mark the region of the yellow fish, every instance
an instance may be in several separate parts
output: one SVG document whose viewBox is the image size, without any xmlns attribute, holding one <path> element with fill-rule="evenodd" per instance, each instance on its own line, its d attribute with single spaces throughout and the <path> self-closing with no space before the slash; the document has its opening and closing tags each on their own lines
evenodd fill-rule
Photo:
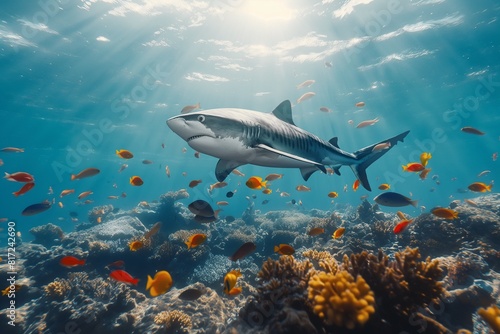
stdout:
<svg viewBox="0 0 500 334">
<path fill-rule="evenodd" d="M 329 193 L 328 192 L 328 197 L 333 198 L 334 198 L 338 197 L 338 193 L 337 192 L 333 192 L 333 191 Z"/>
<path fill-rule="evenodd" d="M 193 234 L 195 235 L 191 235 L 185 243 L 187 245 L 188 249 L 197 247 L 198 246 L 206 241 L 207 237 L 205 234 Z"/>
<path fill-rule="evenodd" d="M 425 152 L 424 152 L 420 155 L 420 159 L 421 163 L 424 167 L 426 166 L 428 162 L 432 157 L 431 153 Z"/>
<path fill-rule="evenodd" d="M 337 239 L 341 237 L 344 233 L 345 232 L 345 228 L 343 227 L 338 228 L 334 233 L 333 232 L 332 238 Z"/>
<path fill-rule="evenodd" d="M 144 245 L 143 242 L 137 240 L 129 243 L 129 247 L 130 251 L 136 251 L 142 248 L 143 248 Z"/>
<path fill-rule="evenodd" d="M 167 271 L 160 271 L 155 274 L 154 278 L 148 275 L 148 279 L 146 287 L 146 290 L 149 290 L 151 296 L 154 297 L 164 294 L 170 289 L 173 284 L 173 281 L 170 275 Z"/>
<path fill-rule="evenodd" d="M 379 185 L 378 189 L 383 190 L 388 190 L 390 189 L 390 185 L 386 183 Z"/>
<path fill-rule="evenodd" d="M 240 292 L 241 292 L 241 288 L 235 288 L 236 283 L 238 278 L 242 276 L 240 271 L 239 269 L 237 270 L 233 270 L 226 274 L 225 278 L 224 279 L 224 293 L 228 294 L 229 295 L 233 295 L 237 294 Z M 233 290 L 236 289 L 240 291 L 238 292 L 236 290 Z"/>
</svg>

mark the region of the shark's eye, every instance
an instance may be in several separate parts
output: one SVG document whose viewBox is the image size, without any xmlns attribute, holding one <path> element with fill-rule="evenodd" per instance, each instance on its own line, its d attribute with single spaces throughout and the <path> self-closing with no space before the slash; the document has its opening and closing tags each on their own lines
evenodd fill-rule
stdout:
<svg viewBox="0 0 500 334">
<path fill-rule="evenodd" d="M 203 115 L 199 115 L 197 119 L 198 121 L 203 123 L 205 120 L 205 116 Z"/>
</svg>

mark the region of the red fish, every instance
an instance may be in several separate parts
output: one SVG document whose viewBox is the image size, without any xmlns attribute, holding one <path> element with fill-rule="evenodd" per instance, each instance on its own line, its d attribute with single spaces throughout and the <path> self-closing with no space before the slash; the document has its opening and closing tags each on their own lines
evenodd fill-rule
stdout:
<svg viewBox="0 0 500 334">
<path fill-rule="evenodd" d="M 18 191 L 17 192 L 13 192 L 13 196 L 14 194 L 16 197 L 26 193 L 27 192 L 32 189 L 35 185 L 35 183 L 32 182 L 24 184 L 22 188 Z"/>
<path fill-rule="evenodd" d="M 358 190 L 360 184 L 360 180 L 358 179 L 356 179 L 352 186 L 353 191 L 357 191 L 357 188 Z"/>
<path fill-rule="evenodd" d="M 109 269 L 111 267 L 119 268 L 123 268 L 125 264 L 126 263 L 122 260 L 117 260 L 119 261 L 116 261 L 107 265 L 105 268 Z"/>
<path fill-rule="evenodd" d="M 59 263 L 63 266 L 69 268 L 81 265 L 82 267 L 85 263 L 85 260 L 83 259 L 81 260 L 75 257 L 71 256 L 66 256 L 62 258 Z"/>
<path fill-rule="evenodd" d="M 397 224 L 394 228 L 394 234 L 397 234 L 402 233 L 413 220 L 414 219 L 409 219 L 411 220 L 403 220 Z"/>
<path fill-rule="evenodd" d="M 130 275 L 130 274 L 123 270 L 116 270 L 112 272 L 111 272 L 109 276 L 113 279 L 117 281 L 122 282 L 126 284 L 130 284 L 137 285 L 139 280 L 140 279 L 134 278 Z"/>
<path fill-rule="evenodd" d="M 17 182 L 23 182 L 25 183 L 34 182 L 34 177 L 28 173 L 24 172 L 18 172 L 10 174 L 9 174 L 5 172 L 5 174 L 4 178 L 8 180 L 8 181 Z"/>
</svg>

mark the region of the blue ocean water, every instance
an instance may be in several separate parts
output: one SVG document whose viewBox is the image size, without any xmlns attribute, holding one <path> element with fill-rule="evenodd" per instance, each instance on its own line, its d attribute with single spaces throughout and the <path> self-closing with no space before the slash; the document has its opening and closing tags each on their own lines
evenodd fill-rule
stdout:
<svg viewBox="0 0 500 334">
<path fill-rule="evenodd" d="M 191 180 L 200 179 L 204 182 L 189 191 L 189 200 L 229 201 L 222 214 L 240 216 L 249 203 L 245 196 L 255 195 L 256 208 L 263 211 L 292 208 L 291 200 L 301 201 L 304 209 L 341 210 L 346 206 L 357 206 L 365 194 L 370 201 L 379 193 L 378 184 L 390 183 L 391 189 L 420 201 L 417 208 L 404 208 L 411 216 L 438 206 L 447 206 L 452 199 L 474 198 L 476 194 L 464 191 L 471 182 L 492 183 L 500 170 L 492 155 L 499 151 L 500 43 L 498 15 L 500 7 L 496 1 L 461 1 L 431 0 L 409 1 L 265 1 L 261 0 L 169 1 L 150 0 L 117 2 L 92 0 L 78 2 L 45 0 L 1 3 L 0 41 L 1 147 L 24 147 L 25 153 L 0 153 L 2 172 L 26 171 L 35 176 L 36 187 L 19 198 L 12 195 L 22 184 L 2 180 L 0 216 L 16 221 L 24 240 L 31 240 L 28 229 L 51 222 L 68 232 L 74 229 L 69 213 L 74 210 L 83 221 L 91 207 L 107 204 L 129 210 L 142 201 L 154 201 L 165 192 L 186 188 Z M 227 187 L 209 194 L 206 189 L 216 181 L 214 174 L 216 159 L 203 154 L 197 159 L 193 150 L 164 123 L 185 106 L 200 103 L 202 109 L 233 107 L 269 112 L 287 98 L 293 103 L 294 123 L 326 140 L 337 135 L 341 149 L 351 152 L 410 129 L 409 136 L 367 170 L 373 192 L 351 190 L 355 175 L 345 166 L 341 176 L 316 173 L 305 183 L 298 170 L 281 170 L 247 165 L 238 169 L 247 176 L 230 175 Z M 265 176 L 276 171 L 285 175 L 272 184 L 273 193 L 268 196 L 244 186 L 248 175 Z M 423 181 L 415 174 L 403 173 L 400 165 L 417 160 L 421 152 L 431 152 L 429 177 Z M 55 198 L 56 204 L 46 212 L 30 217 L 20 216 L 26 206 Z M 101 169 L 99 176 L 70 182 L 70 175 L 92 166 Z M 76 194 L 91 190 L 91 204 L 79 205 Z M 129 149 L 136 157 L 126 161 L 114 154 L 117 149 Z M 487 133 L 483 137 L 459 131 L 466 125 Z M 131 187 L 128 179 L 136 174 L 145 181 L 142 187 Z M 379 118 L 374 126 L 355 128 L 360 121 Z M 316 96 L 297 105 L 297 99 L 306 92 L 314 92 Z M 75 189 L 75 194 L 59 199 L 62 189 Z M 296 89 L 304 80 L 316 80 L 309 88 Z M 294 188 L 302 183 L 311 188 L 311 192 L 298 192 Z M 331 190 L 340 194 L 333 202 L 327 195 Z M 111 200 L 107 196 L 120 196 L 124 191 L 128 197 Z M 477 177 L 483 169 L 492 171 L 487 176 Z M 290 193 L 291 197 L 280 197 L 278 190 Z M 121 173 L 117 172 L 123 163 L 130 165 Z M 229 199 L 224 194 L 236 190 L 235 196 Z M 324 105 L 333 111 L 326 113 L 319 110 Z M 359 108 L 354 105 L 362 100 L 366 106 Z M 170 178 L 166 176 L 165 166 L 171 170 Z M 142 164 L 148 158 L 153 164 Z"/>
</svg>

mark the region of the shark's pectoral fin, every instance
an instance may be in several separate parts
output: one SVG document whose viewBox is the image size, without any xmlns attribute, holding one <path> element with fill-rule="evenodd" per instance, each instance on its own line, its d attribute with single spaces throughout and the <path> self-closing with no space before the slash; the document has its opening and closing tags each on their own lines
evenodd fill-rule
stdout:
<svg viewBox="0 0 500 334">
<path fill-rule="evenodd" d="M 285 157 L 306 163 L 312 165 L 310 166 L 301 168 L 301 173 L 305 181 L 309 180 L 308 179 L 315 171 L 320 170 L 324 173 L 326 173 L 326 169 L 324 165 L 318 163 L 308 159 L 295 155 L 275 149 L 267 145 L 263 144 L 257 144 L 256 147 Z"/>
<path fill-rule="evenodd" d="M 220 182 L 224 181 L 229 174 L 236 168 L 244 164 L 240 162 L 236 161 L 232 161 L 228 160 L 220 159 L 217 164 L 216 167 L 215 174 L 218 181 Z"/>
</svg>

